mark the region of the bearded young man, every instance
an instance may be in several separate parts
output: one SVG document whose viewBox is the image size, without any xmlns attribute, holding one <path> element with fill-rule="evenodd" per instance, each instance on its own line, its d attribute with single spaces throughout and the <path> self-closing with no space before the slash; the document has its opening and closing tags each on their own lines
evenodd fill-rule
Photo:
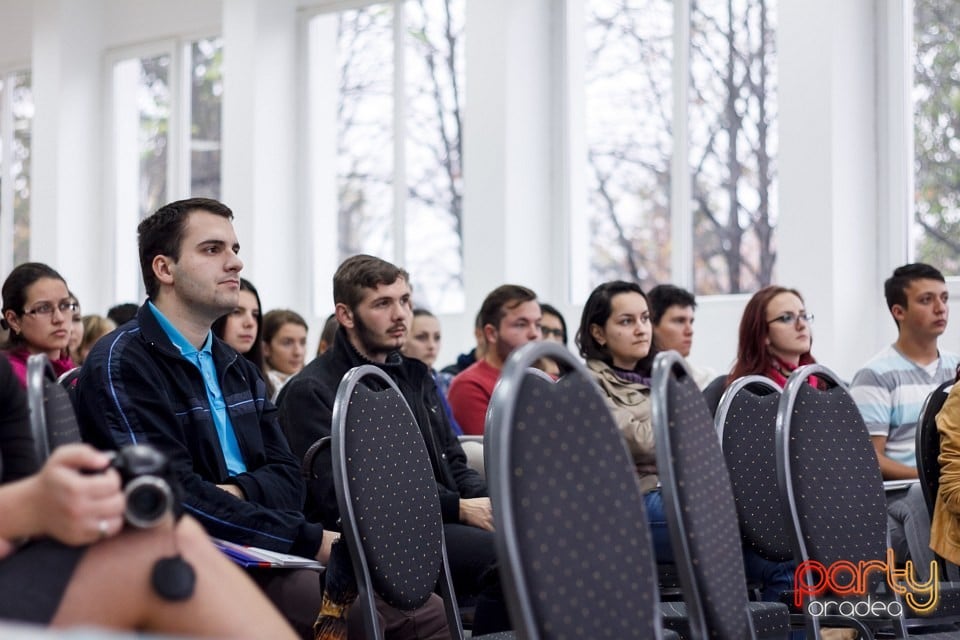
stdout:
<svg viewBox="0 0 960 640">
<path fill-rule="evenodd" d="M 395 382 L 413 412 L 430 457 L 439 496 L 450 568 L 457 594 L 476 596 L 476 610 L 472 632 L 475 637 L 511 627 L 496 570 L 492 510 L 485 483 L 466 463 L 466 457 L 450 425 L 429 368 L 418 360 L 404 357 L 400 351 L 408 334 L 412 318 L 411 293 L 407 271 L 374 256 L 358 255 L 345 260 L 334 275 L 333 288 L 336 317 L 340 326 L 331 347 L 288 382 L 278 398 L 280 422 L 295 454 L 301 458 L 317 439 L 331 434 L 334 399 L 342 377 L 353 367 L 369 364 L 379 367 Z M 325 458 L 317 479 L 309 482 L 311 496 L 306 507 L 307 515 L 329 528 L 338 528 L 339 513 L 332 476 L 331 459 Z"/>
</svg>

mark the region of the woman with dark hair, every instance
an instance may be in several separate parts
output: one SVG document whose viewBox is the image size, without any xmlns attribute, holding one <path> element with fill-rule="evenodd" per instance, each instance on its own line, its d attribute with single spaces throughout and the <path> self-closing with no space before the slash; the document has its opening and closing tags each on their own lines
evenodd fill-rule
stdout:
<svg viewBox="0 0 960 640">
<path fill-rule="evenodd" d="M 261 373 L 267 387 L 268 396 L 272 397 L 276 394 L 272 383 L 266 373 L 262 340 L 263 329 L 261 319 L 262 309 L 258 291 L 250 281 L 241 277 L 238 306 L 230 313 L 220 317 L 211 325 L 214 334 L 255 365 Z"/>
<path fill-rule="evenodd" d="M 56 270 L 42 263 L 23 263 L 12 270 L 2 285 L 3 313 L 2 325 L 9 330 L 8 340 L 3 348 L 21 385 L 25 388 L 26 362 L 30 355 L 43 353 L 47 355 L 57 376 L 75 367 L 67 352 L 74 314 L 79 312 L 79 306 L 70 292 L 64 279 Z"/>
<path fill-rule="evenodd" d="M 651 414 L 649 369 L 645 368 L 645 360 L 650 350 L 652 335 L 649 310 L 645 294 L 636 282 L 614 281 L 599 285 L 590 295 L 585 304 L 576 338 L 580 354 L 606 397 L 608 407 L 627 444 L 638 474 L 658 560 L 662 562 L 673 562 L 658 483 Z"/>
<path fill-rule="evenodd" d="M 797 290 L 771 285 L 756 292 L 747 303 L 740 322 L 737 359 L 727 381 L 729 383 L 745 375 L 762 375 L 770 378 L 782 387 L 791 373 L 798 367 L 816 362 L 810 352 L 812 341 L 811 325 L 813 321 L 813 315 L 807 312 L 802 296 Z M 811 378 L 811 384 L 817 385 L 816 378 Z"/>
<path fill-rule="evenodd" d="M 655 442 L 651 414 L 650 387 L 650 356 L 652 337 L 650 314 L 646 296 L 636 283 L 615 281 L 602 284 L 593 291 L 586 302 L 577 336 L 577 343 L 587 365 L 607 399 L 607 404 L 628 446 L 638 473 L 657 560 L 661 563 L 670 563 L 674 561 L 658 483 Z M 764 584 L 764 599 L 775 600 L 780 592 L 792 587 L 793 567 L 792 563 L 777 563 L 766 561 L 745 547 L 744 561 L 748 579 Z"/>
<path fill-rule="evenodd" d="M 289 309 L 276 309 L 267 313 L 263 318 L 262 343 L 266 374 L 274 389 L 271 399 L 275 402 L 282 387 L 288 379 L 301 370 L 305 363 L 306 343 L 308 328 L 307 324 L 301 315 Z"/>
</svg>

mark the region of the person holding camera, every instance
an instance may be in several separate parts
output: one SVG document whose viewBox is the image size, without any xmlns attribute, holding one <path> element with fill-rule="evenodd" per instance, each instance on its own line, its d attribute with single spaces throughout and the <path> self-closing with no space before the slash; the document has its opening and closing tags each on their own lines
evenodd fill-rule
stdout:
<svg viewBox="0 0 960 640">
<path fill-rule="evenodd" d="M 183 507 L 213 536 L 233 542 L 327 561 L 336 534 L 306 520 L 302 513 L 305 489 L 298 462 L 290 452 L 258 369 L 212 333 L 213 322 L 239 305 L 241 261 L 230 208 L 214 199 L 196 198 L 169 203 L 141 222 L 138 228 L 140 264 L 148 299 L 133 320 L 99 341 L 85 361 L 76 392 L 83 439 L 102 449 L 117 449 L 131 444 L 148 443 L 167 456 L 176 479 L 183 488 Z M 320 607 L 322 594 L 317 574 L 309 570 L 267 569 L 249 573 L 303 637 L 312 638 L 312 627 Z M 392 638 L 448 638 L 441 599 L 435 596 L 415 612 L 392 612 L 398 631 Z"/>
<path fill-rule="evenodd" d="M 24 395 L 7 359 L 0 356 L 0 491 L 0 621 L 26 622 L 63 628 L 80 625 L 184 635 L 247 638 L 293 638 L 293 631 L 241 570 L 214 547 L 194 520 L 185 517 L 175 525 L 169 515 L 154 527 L 142 530 L 124 529 L 125 501 L 119 473 L 110 467 L 111 457 L 83 443 L 58 447 L 37 472 Z M 192 567 L 196 582 L 189 597 L 174 602 L 159 595 L 151 582 L 158 561 L 177 554 Z"/>
</svg>

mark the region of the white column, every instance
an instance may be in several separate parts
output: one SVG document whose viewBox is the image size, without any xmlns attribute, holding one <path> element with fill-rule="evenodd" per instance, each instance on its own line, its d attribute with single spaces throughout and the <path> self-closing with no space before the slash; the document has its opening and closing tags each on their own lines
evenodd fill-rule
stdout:
<svg viewBox="0 0 960 640">
<path fill-rule="evenodd" d="M 467 3 L 467 116 L 464 145 L 466 178 L 464 200 L 464 261 L 467 327 L 456 335 L 471 335 L 472 318 L 487 292 L 507 282 L 530 286 L 544 299 L 560 299 L 562 282 L 551 275 L 564 269 L 566 253 L 551 230 L 562 214 L 556 210 L 560 190 L 554 186 L 555 153 L 559 151 L 556 100 L 559 96 L 553 71 L 560 3 L 549 0 L 486 0 Z"/>
<path fill-rule="evenodd" d="M 779 7 L 780 204 L 778 240 L 777 282 L 798 287 L 805 296 L 808 308 L 816 314 L 813 353 L 818 359 L 848 379 L 885 340 L 885 328 L 894 329 L 882 300 L 882 281 L 888 274 L 879 272 L 877 259 L 878 191 L 876 151 L 875 6 L 871 0 L 854 0 L 838 3 L 827 0 L 780 3 Z"/>
<path fill-rule="evenodd" d="M 224 69 L 223 137 L 223 201 L 235 211 L 235 224 L 245 265 L 244 272 L 258 287 L 265 310 L 280 305 L 305 310 L 310 308 L 310 266 L 308 259 L 309 220 L 302 214 L 297 186 L 297 101 L 300 95 L 298 87 L 297 25 L 296 2 L 292 0 L 232 0 L 223 4 Z"/>
<path fill-rule="evenodd" d="M 102 215 L 102 152 L 103 108 L 101 96 L 102 1 L 75 2 L 71 0 L 38 0 L 33 3 L 32 83 L 35 108 L 32 134 L 30 259 L 47 263 L 59 270 L 71 285 L 85 309 L 96 310 L 112 304 L 110 266 L 104 251 L 108 223 Z"/>
</svg>

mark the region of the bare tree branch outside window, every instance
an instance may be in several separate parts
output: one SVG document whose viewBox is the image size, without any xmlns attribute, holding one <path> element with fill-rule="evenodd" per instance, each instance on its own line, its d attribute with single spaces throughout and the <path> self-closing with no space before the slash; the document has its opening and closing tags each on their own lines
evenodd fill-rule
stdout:
<svg viewBox="0 0 960 640">
<path fill-rule="evenodd" d="M 914 0 L 914 137 L 915 205 L 913 241 L 916 259 L 937 266 L 947 275 L 960 275 L 960 139 L 960 45 L 956 36 L 960 31 L 960 5 L 951 0 Z"/>
<path fill-rule="evenodd" d="M 30 211 L 31 187 L 30 164 L 34 107 L 30 71 L 23 71 L 10 75 L 10 89 L 12 93 L 12 114 L 13 126 L 11 166 L 3 170 L 4 178 L 11 180 L 13 190 L 13 259 L 15 265 L 29 260 Z"/>
<path fill-rule="evenodd" d="M 339 200 L 338 239 L 340 258 L 362 252 L 394 260 L 394 184 L 399 168 L 394 166 L 394 145 L 403 145 L 405 187 L 404 266 L 410 271 L 418 302 L 440 312 L 460 311 L 463 306 L 462 260 L 462 130 L 464 118 L 465 66 L 464 44 L 465 0 L 408 0 L 404 2 L 386 2 L 338 13 L 337 43 L 339 80 L 338 125 L 338 178 Z M 403 55 L 403 124 L 398 128 L 394 122 L 396 55 Z M 403 19 L 403 41 L 395 43 L 393 33 L 395 19 Z"/>
<path fill-rule="evenodd" d="M 634 280 L 646 287 L 670 280 L 670 219 L 682 205 L 693 208 L 694 286 L 697 293 L 736 293 L 755 289 L 772 281 L 776 252 L 773 232 L 776 224 L 776 75 L 773 0 L 698 0 L 691 3 L 690 100 L 686 110 L 690 149 L 673 149 L 673 2 L 668 0 L 587 0 L 586 73 L 589 207 L 592 239 L 591 280 L 596 283 L 615 278 Z M 690 174 L 692 203 L 670 203 L 670 166 L 673 153 L 686 153 Z"/>
</svg>

